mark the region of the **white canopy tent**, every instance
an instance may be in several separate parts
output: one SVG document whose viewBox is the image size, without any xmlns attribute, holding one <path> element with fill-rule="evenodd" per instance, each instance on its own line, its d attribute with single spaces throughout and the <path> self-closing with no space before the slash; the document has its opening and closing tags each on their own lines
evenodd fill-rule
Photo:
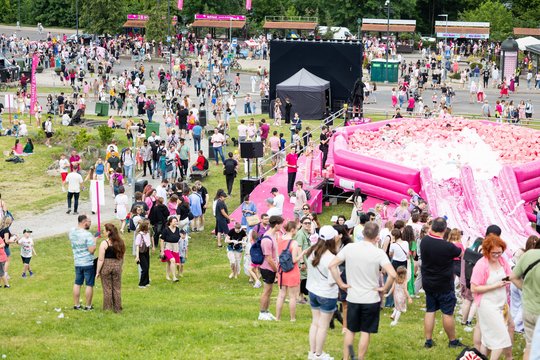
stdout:
<svg viewBox="0 0 540 360">
<path fill-rule="evenodd" d="M 525 37 L 514 40 L 518 43 L 519 48 L 521 51 L 525 51 L 527 46 L 538 45 L 540 44 L 540 39 L 530 36 Z"/>
</svg>

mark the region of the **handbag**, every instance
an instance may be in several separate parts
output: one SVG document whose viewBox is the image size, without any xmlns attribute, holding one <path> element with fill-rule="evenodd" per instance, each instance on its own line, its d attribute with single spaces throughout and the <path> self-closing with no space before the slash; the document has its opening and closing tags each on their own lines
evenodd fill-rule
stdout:
<svg viewBox="0 0 540 360">
<path fill-rule="evenodd" d="M 246 216 L 246 218 L 247 224 L 251 227 L 256 225 L 260 223 L 260 219 L 259 219 L 258 215 L 254 214 L 256 215 Z"/>
</svg>

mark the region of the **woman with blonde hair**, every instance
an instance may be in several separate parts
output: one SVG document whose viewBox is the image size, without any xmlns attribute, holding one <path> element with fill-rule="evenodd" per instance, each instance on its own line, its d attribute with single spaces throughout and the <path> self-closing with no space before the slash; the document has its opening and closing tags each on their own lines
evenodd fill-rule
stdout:
<svg viewBox="0 0 540 360">
<path fill-rule="evenodd" d="M 399 205 L 395 210 L 393 214 L 394 219 L 397 220 L 402 220 L 405 222 L 407 222 L 411 216 L 411 215 L 408 209 L 408 202 L 406 199 L 402 199 L 400 203 L 400 207 Z"/>
</svg>

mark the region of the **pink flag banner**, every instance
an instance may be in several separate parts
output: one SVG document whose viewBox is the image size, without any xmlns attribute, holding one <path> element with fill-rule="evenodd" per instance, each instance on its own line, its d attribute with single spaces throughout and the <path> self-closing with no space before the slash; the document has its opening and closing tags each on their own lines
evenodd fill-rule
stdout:
<svg viewBox="0 0 540 360">
<path fill-rule="evenodd" d="M 183 10 L 183 0 L 178 0 L 177 4 L 178 10 Z"/>
<path fill-rule="evenodd" d="M 252 9 L 252 0 L 246 0 L 246 6 L 245 6 L 248 11 Z"/>
<path fill-rule="evenodd" d="M 39 62 L 39 58 L 37 54 L 38 53 L 34 53 L 32 60 L 31 75 L 31 88 L 30 109 L 30 115 L 34 115 L 35 113 L 35 107 L 37 100 L 37 87 L 36 70 Z"/>
</svg>

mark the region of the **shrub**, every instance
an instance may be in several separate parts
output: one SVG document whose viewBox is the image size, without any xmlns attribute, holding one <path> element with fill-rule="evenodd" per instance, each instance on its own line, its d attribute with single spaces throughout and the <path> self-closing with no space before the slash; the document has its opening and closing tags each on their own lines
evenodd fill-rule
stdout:
<svg viewBox="0 0 540 360">
<path fill-rule="evenodd" d="M 101 125 L 97 127 L 98 133 L 99 138 L 102 145 L 106 145 L 110 143 L 113 139 L 115 131 L 111 128 L 106 125 Z"/>
<path fill-rule="evenodd" d="M 86 129 L 82 128 L 79 132 L 75 137 L 72 143 L 72 145 L 76 150 L 81 151 L 89 144 L 92 138 L 88 133 Z"/>
<path fill-rule="evenodd" d="M 460 74 L 461 73 L 457 72 L 455 73 L 451 73 L 449 76 L 450 79 L 459 80 L 461 79 Z"/>
<path fill-rule="evenodd" d="M 469 63 L 471 64 L 469 65 L 471 70 L 475 69 L 476 65 L 478 65 L 479 69 L 482 70 L 483 66 L 483 64 L 475 62 L 471 62 L 473 63 Z"/>
</svg>

